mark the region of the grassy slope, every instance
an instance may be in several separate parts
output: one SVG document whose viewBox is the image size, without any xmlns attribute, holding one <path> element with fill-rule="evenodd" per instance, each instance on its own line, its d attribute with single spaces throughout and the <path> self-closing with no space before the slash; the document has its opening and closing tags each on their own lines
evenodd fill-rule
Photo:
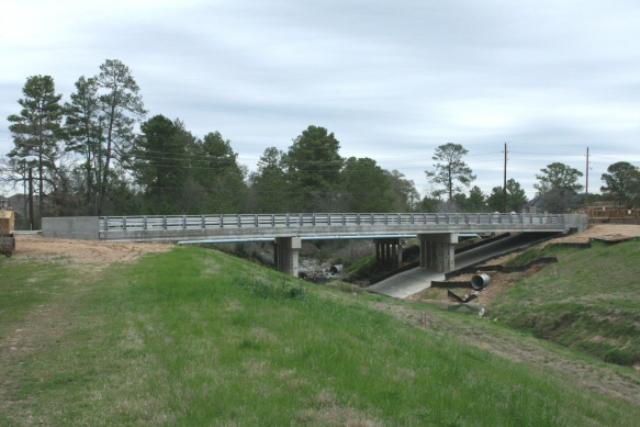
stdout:
<svg viewBox="0 0 640 427">
<path fill-rule="evenodd" d="M 44 423 L 57 425 L 80 424 L 102 425 L 133 424 L 345 425 L 348 421 L 358 425 L 578 425 L 599 424 L 634 425 L 640 410 L 628 403 L 607 399 L 525 365 L 510 362 L 447 337 L 426 332 L 359 303 L 348 302 L 325 289 L 309 285 L 217 252 L 197 249 L 179 249 L 167 254 L 148 255 L 138 265 L 114 267 L 91 286 L 76 280 L 78 273 L 62 274 L 58 266 L 50 277 L 46 266 L 1 261 L 3 279 L 0 284 L 2 324 L 0 342 L 4 344 L 14 329 L 37 325 L 41 305 L 60 307 L 53 318 L 41 319 L 40 327 L 46 331 L 25 350 L 10 352 L 0 347 L 0 424 Z M 5 311 L 16 301 L 21 308 L 11 313 Z M 36 273 L 33 281 L 25 271 Z"/>
<path fill-rule="evenodd" d="M 537 255 L 556 255 L 561 262 L 545 267 L 541 272 L 522 281 L 495 302 L 491 309 L 491 315 L 515 327 L 529 330 L 536 335 L 591 354 L 608 361 L 628 365 L 640 363 L 640 269 L 640 241 L 631 241 L 613 245 L 595 242 L 591 249 L 552 248 L 528 251 Z M 532 257 L 524 252 L 521 261 L 526 262 Z"/>
</svg>

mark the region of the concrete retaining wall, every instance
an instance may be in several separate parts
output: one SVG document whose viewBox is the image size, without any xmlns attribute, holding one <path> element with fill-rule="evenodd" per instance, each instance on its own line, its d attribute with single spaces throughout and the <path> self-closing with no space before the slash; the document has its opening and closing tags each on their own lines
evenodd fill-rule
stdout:
<svg viewBox="0 0 640 427">
<path fill-rule="evenodd" d="M 46 217 L 42 218 L 42 236 L 47 237 L 62 238 L 95 240 L 99 239 L 99 217 L 95 216 L 81 216 L 77 217 Z"/>
</svg>

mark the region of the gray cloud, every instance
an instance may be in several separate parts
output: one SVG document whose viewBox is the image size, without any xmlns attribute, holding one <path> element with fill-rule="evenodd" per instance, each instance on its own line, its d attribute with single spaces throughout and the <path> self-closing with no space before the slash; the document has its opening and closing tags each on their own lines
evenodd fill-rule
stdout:
<svg viewBox="0 0 640 427">
<path fill-rule="evenodd" d="M 263 148 L 272 144 L 284 149 L 309 124 L 325 125 L 339 137 L 344 155 L 375 157 L 385 168 L 400 170 L 415 181 L 420 191 L 428 189 L 423 170 L 431 166 L 431 153 L 437 145 L 451 140 L 469 147 L 468 161 L 478 174 L 478 184 L 486 191 L 501 183 L 502 142 L 510 141 L 510 175 L 521 181 L 532 196 L 536 171 L 551 161 L 563 161 L 584 170 L 584 149 L 590 145 L 593 155 L 592 176 L 599 177 L 609 163 L 624 159 L 640 162 L 640 52 L 636 47 L 640 34 L 640 5 L 632 1 L 489 1 L 457 0 L 445 2 L 352 0 L 348 1 L 168 1 L 113 2 L 40 1 L 26 7 L 22 2 L 8 0 L 6 23 L 0 29 L 0 63 L 4 71 L 0 79 L 0 154 L 11 147 L 5 116 L 18 111 L 16 102 L 26 75 L 41 73 L 54 75 L 59 90 L 68 96 L 78 76 L 94 74 L 105 57 L 120 58 L 133 69 L 150 113 L 178 117 L 197 135 L 219 129 L 240 154 L 240 158 L 252 169 Z"/>
</svg>

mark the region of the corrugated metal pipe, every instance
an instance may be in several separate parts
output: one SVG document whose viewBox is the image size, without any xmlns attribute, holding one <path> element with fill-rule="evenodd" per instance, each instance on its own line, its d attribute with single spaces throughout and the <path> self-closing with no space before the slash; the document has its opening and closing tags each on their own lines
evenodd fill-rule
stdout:
<svg viewBox="0 0 640 427">
<path fill-rule="evenodd" d="M 480 273 L 473 276 L 472 275 L 471 281 L 471 285 L 473 289 L 477 290 L 481 290 L 485 288 L 490 284 L 491 278 L 488 274 L 484 273 Z"/>
</svg>

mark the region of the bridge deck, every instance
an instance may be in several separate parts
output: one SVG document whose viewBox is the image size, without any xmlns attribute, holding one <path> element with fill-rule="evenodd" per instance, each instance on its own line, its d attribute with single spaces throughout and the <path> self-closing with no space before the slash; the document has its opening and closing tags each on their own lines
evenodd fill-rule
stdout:
<svg viewBox="0 0 640 427">
<path fill-rule="evenodd" d="M 286 236 L 298 236 L 304 239 L 400 237 L 431 233 L 453 233 L 512 232 L 566 232 L 572 229 L 583 229 L 586 223 L 584 215 L 536 214 L 483 214 L 419 213 L 309 213 L 305 214 L 261 214 L 215 215 L 151 216 L 111 216 L 99 217 L 99 239 L 165 240 L 212 241 L 238 241 L 265 240 Z"/>
</svg>

